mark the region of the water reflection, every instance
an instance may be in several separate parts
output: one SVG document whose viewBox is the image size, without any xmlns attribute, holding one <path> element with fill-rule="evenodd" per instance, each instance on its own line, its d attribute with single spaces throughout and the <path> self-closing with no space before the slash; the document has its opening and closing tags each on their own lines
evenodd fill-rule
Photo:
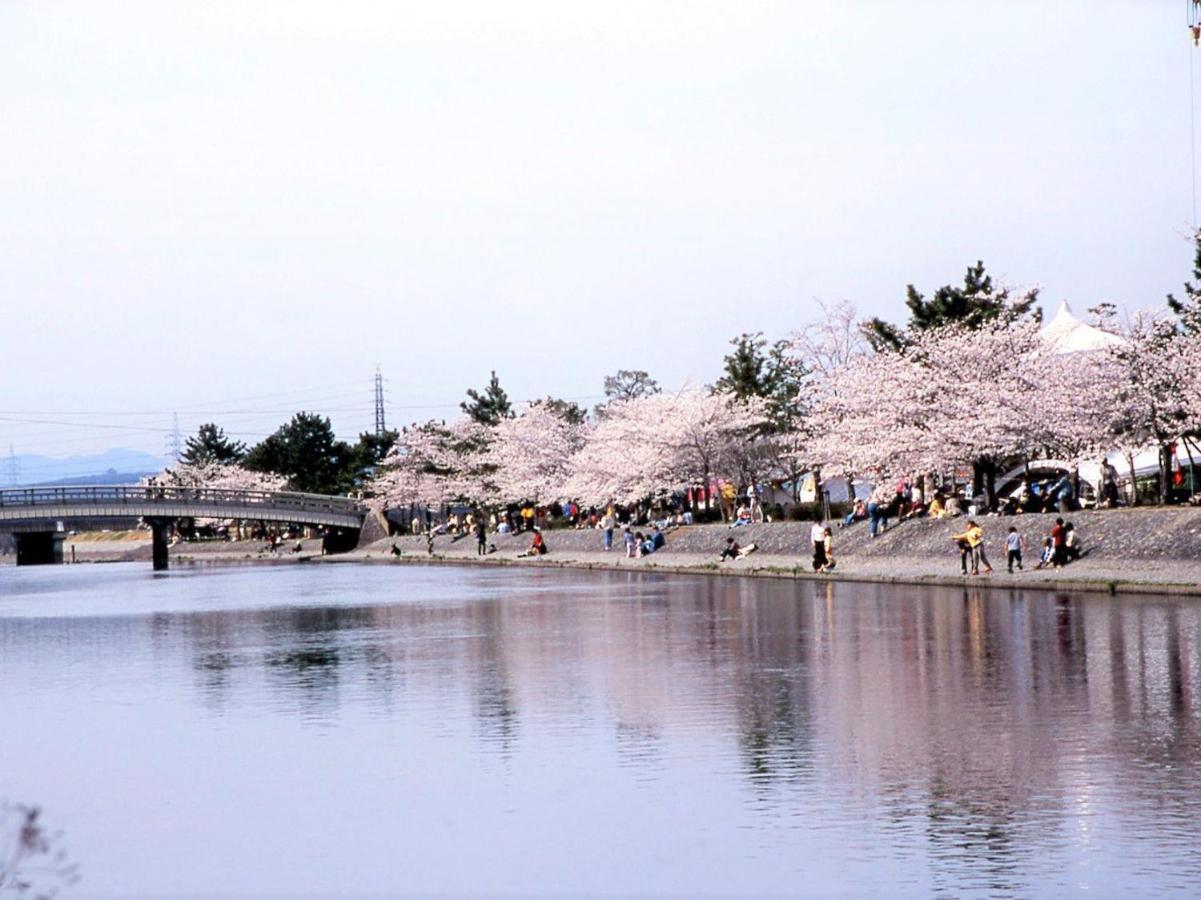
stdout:
<svg viewBox="0 0 1201 900">
<path fill-rule="evenodd" d="M 187 728 L 249 734 L 249 719 L 276 723 L 291 747 L 339 739 L 365 772 L 378 768 L 374 788 L 408 810 L 414 822 L 394 827 L 409 835 L 443 821 L 439 803 L 414 804 L 415 778 L 436 779 L 452 806 L 459 791 L 471 797 L 473 823 L 454 818 L 459 847 L 487 844 L 497 827 L 531 835 L 570 797 L 573 814 L 654 842 L 666 808 L 683 842 L 672 855 L 644 858 L 621 842 L 606 851 L 680 889 L 791 890 L 802 872 L 810 888 L 992 894 L 1071 889 L 1170 891 L 1189 884 L 1201 865 L 1201 739 L 1197 727 L 1201 604 L 1162 598 L 1112 600 L 1102 596 L 576 573 L 437 572 L 457 587 L 432 601 L 428 583 L 395 600 L 411 570 L 340 569 L 335 573 L 305 571 L 325 594 L 302 606 L 287 602 L 290 573 L 248 570 L 224 584 L 261 600 L 254 608 L 192 608 L 137 616 L 37 618 L 0 614 L 0 676 L 34 704 L 79 689 L 102 708 L 144 677 L 197 717 Z M 536 853 L 520 844 L 497 862 L 513 889 L 538 885 Z M 620 885 L 595 881 L 584 864 L 556 886 L 602 892 Z M 248 738 L 239 762 L 253 771 L 268 765 Z M 29 759 L 17 770 L 34 781 L 51 777 Z M 47 677 L 50 653 L 77 674 Z M 491 888 L 465 874 L 447 889 Z M 407 889 L 420 890 L 421 862 L 413 860 Z M 320 774 L 347 788 L 356 772 Z M 205 591 L 201 580 L 162 587 Z M 336 795 L 327 799 L 329 814 L 345 814 Z M 717 874 L 700 860 L 721 860 Z"/>
</svg>

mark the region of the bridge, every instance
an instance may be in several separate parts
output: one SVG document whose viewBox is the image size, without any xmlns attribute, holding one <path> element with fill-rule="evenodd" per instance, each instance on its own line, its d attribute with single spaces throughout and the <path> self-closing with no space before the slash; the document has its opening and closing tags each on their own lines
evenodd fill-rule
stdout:
<svg viewBox="0 0 1201 900">
<path fill-rule="evenodd" d="M 336 544 L 347 544 L 347 537 L 357 537 L 366 514 L 365 506 L 350 498 L 299 493 L 174 486 L 98 485 L 0 489 L 0 533 L 13 533 L 17 540 L 17 565 L 61 562 L 65 523 L 80 519 L 143 518 L 152 528 L 153 566 L 157 571 L 168 567 L 167 540 L 171 525 L 180 518 L 210 518 L 297 524 L 330 528 Z"/>
</svg>

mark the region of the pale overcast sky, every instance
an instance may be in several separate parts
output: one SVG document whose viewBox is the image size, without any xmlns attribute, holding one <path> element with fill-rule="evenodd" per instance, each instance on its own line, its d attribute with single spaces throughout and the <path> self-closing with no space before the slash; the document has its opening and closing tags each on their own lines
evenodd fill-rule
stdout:
<svg viewBox="0 0 1201 900">
<path fill-rule="evenodd" d="M 294 405 L 330 412 L 344 438 L 370 426 L 372 368 L 382 365 L 393 423 L 453 412 L 416 407 L 456 402 L 495 368 L 512 397 L 597 395 L 606 372 L 644 367 L 666 384 L 715 379 L 728 339 L 745 330 L 781 336 L 815 314 L 813 300 L 851 299 L 863 313 L 902 319 L 905 284 L 925 290 L 955 279 L 978 257 L 1013 284 L 1043 286 L 1045 303 L 1156 305 L 1189 274 L 1191 215 L 1189 64 L 1184 0 L 1125 2 L 801 2 L 347 2 L 6 2 L 0 4 L 0 262 L 3 303 L 0 450 L 60 455 L 114 445 L 162 450 L 161 433 L 51 425 L 86 411 L 150 412 L 98 420 L 162 430 L 176 409 L 186 431 L 208 417 L 251 438 L 280 424 Z"/>
</svg>

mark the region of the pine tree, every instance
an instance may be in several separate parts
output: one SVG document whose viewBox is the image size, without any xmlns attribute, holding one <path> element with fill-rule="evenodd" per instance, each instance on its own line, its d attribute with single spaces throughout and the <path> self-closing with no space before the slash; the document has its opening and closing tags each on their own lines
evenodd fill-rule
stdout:
<svg viewBox="0 0 1201 900">
<path fill-rule="evenodd" d="M 465 414 L 475 422 L 487 426 L 494 426 L 504 419 L 513 417 L 514 413 L 507 394 L 500 385 L 496 372 L 492 371 L 489 383 L 482 394 L 470 388 L 466 393 L 471 402 L 463 402 L 459 405 Z"/>
<path fill-rule="evenodd" d="M 1179 300 L 1172 294 L 1167 295 L 1167 303 L 1172 312 L 1178 316 L 1183 330 L 1191 334 L 1201 333 L 1201 228 L 1193 234 L 1194 250 L 1193 275 L 1194 281 L 1185 282 L 1183 286 L 1185 292 L 1183 300 Z"/>
<path fill-rule="evenodd" d="M 1038 298 L 1038 289 L 1033 289 L 1014 299 L 1006 286 L 995 291 L 992 277 L 986 273 L 983 261 L 977 261 L 976 265 L 967 267 L 962 286 L 946 285 L 937 289 L 929 300 L 917 291 L 912 284 L 908 286 L 906 304 L 910 312 L 909 322 L 904 329 L 875 317 L 864 324 L 864 334 L 874 349 L 903 349 L 909 342 L 909 333 L 925 331 L 955 322 L 974 330 L 999 319 L 1013 321 L 1031 313 Z"/>
<path fill-rule="evenodd" d="M 222 429 L 214 423 L 205 423 L 200 426 L 196 437 L 187 437 L 180 459 L 185 464 L 205 464 L 209 463 L 230 464 L 237 462 L 246 454 L 246 447 L 244 443 L 228 439 Z"/>
<path fill-rule="evenodd" d="M 336 439 L 329 418 L 302 411 L 249 451 L 242 464 L 251 471 L 271 471 L 287 476 L 292 489 L 303 492 L 325 494 L 339 494 L 350 488 L 354 480 L 352 447 Z"/>
</svg>

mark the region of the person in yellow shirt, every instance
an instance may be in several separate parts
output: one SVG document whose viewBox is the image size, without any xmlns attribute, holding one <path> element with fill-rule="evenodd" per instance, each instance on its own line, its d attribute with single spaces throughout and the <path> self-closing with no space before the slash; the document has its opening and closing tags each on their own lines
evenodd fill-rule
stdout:
<svg viewBox="0 0 1201 900">
<path fill-rule="evenodd" d="M 971 561 L 971 575 L 979 575 L 979 564 L 983 563 L 985 570 L 985 574 L 992 574 L 992 569 L 986 554 L 983 541 L 983 529 L 973 520 L 968 520 L 966 530 L 960 534 L 953 535 L 951 539 L 957 542 L 961 553 L 961 567 L 964 575 L 968 575 L 967 566 L 967 561 L 970 555 Z"/>
</svg>

